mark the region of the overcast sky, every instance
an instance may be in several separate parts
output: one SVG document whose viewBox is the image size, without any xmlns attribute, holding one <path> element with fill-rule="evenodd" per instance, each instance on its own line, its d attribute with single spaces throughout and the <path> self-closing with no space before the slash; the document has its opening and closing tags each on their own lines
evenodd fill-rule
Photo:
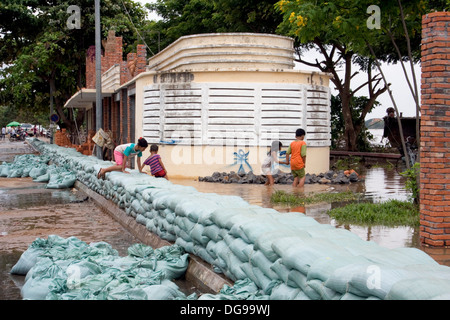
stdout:
<svg viewBox="0 0 450 320">
<path fill-rule="evenodd" d="M 404 117 L 415 117 L 416 113 L 415 104 L 402 68 L 400 63 L 390 65 L 385 63 L 382 64 L 382 69 L 387 81 L 391 84 L 390 88 L 397 107 Z M 366 117 L 366 120 L 373 118 L 383 118 L 386 114 L 386 108 L 394 106 L 388 92 L 387 91 L 379 96 L 377 100 L 380 104 Z M 354 90 L 367 81 L 367 73 L 361 72 L 353 78 L 351 86 Z M 420 101 L 421 67 L 417 63 L 414 67 L 419 93 L 419 104 Z M 320 59 L 321 55 L 313 51 L 309 54 L 304 56 L 304 60 L 314 62 L 316 57 Z M 404 64 L 406 70 L 408 74 L 411 84 L 413 83 L 410 64 L 409 62 Z M 317 68 L 310 67 L 303 64 L 297 64 L 296 69 L 313 70 L 317 71 Z M 357 96 L 368 96 L 368 89 L 362 89 L 357 92 Z M 330 81 L 330 87 L 334 96 L 338 93 L 333 84 Z M 358 71 L 358 66 L 352 68 L 353 72 Z M 372 74 L 375 75 L 379 70 L 375 69 Z M 379 87 L 381 87 L 384 81 L 380 81 Z M 342 71 L 339 76 L 343 75 Z"/>
<path fill-rule="evenodd" d="M 383 72 L 388 82 L 391 83 L 391 90 L 397 106 L 400 112 L 406 117 L 414 117 L 416 114 L 415 104 L 402 69 L 400 63 L 393 65 L 383 64 L 382 67 Z M 386 109 L 393 106 L 391 99 L 387 91 L 377 98 L 377 101 L 381 103 L 366 117 L 366 120 L 373 118 L 383 118 L 386 114 Z M 362 72 L 353 78 L 351 87 L 355 89 L 365 82 L 367 81 L 367 75 Z M 419 93 L 420 94 L 421 73 L 421 69 L 420 65 L 415 65 L 415 72 Z M 312 70 L 317 71 L 316 68 L 309 67 L 303 64 L 299 64 L 294 68 L 301 70 Z M 310 61 L 314 61 L 317 54 L 316 52 L 312 52 L 305 56 L 305 60 L 309 60 L 309 56 L 311 57 Z M 405 66 L 412 84 L 412 80 L 409 62 Z M 356 94 L 359 96 L 368 95 L 368 91 L 362 89 Z M 134 0 L 143 4 L 148 3 L 155 2 L 155 0 Z M 157 15 L 153 13 L 149 13 L 148 19 L 157 19 Z M 337 93 L 332 83 L 329 84 L 333 94 L 336 95 Z M 357 71 L 359 67 L 355 66 L 352 70 Z M 381 81 L 379 86 L 382 85 Z M 419 97 L 419 104 L 420 102 L 420 96 Z"/>
</svg>

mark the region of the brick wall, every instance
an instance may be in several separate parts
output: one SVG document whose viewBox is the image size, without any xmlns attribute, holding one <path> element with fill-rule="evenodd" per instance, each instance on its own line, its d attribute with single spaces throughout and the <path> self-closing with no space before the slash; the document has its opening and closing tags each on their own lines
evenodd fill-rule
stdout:
<svg viewBox="0 0 450 320">
<path fill-rule="evenodd" d="M 122 37 L 116 37 L 114 31 L 110 31 L 107 39 L 102 41 L 103 53 L 101 59 L 101 71 L 104 73 L 116 64 L 120 64 L 120 84 L 122 85 L 131 80 L 136 76 L 146 70 L 146 50 L 145 45 L 138 45 L 137 48 L 136 53 L 128 53 L 126 61 L 123 61 L 123 41 Z M 95 88 L 96 77 L 95 72 L 95 46 L 91 46 L 87 51 L 86 60 L 86 88 Z"/>
<path fill-rule="evenodd" d="M 120 85 L 127 83 L 139 74 L 146 71 L 147 60 L 146 49 L 145 45 L 138 45 L 136 49 L 136 53 L 127 53 L 127 61 L 123 61 L 123 41 L 122 37 L 116 37 L 114 31 L 109 31 L 107 39 L 102 41 L 103 53 L 101 59 L 101 69 L 103 74 L 116 64 L 120 65 Z M 134 115 L 130 109 L 130 98 L 126 90 L 135 88 L 135 84 L 133 83 L 127 88 L 120 90 L 121 97 L 120 101 L 115 102 L 112 97 L 103 98 L 102 104 L 103 130 L 111 130 L 116 143 L 127 143 L 132 142 L 133 132 L 131 132 Z M 87 51 L 86 60 L 86 88 L 95 89 L 96 78 L 95 61 L 95 46 L 91 46 Z"/>
<path fill-rule="evenodd" d="M 450 130 L 450 43 L 448 34 L 450 29 L 450 12 L 436 12 L 423 16 L 422 22 L 422 64 L 421 105 L 420 166 L 420 202 L 421 224 L 420 235 L 422 243 L 433 246 L 450 246 Z"/>
</svg>

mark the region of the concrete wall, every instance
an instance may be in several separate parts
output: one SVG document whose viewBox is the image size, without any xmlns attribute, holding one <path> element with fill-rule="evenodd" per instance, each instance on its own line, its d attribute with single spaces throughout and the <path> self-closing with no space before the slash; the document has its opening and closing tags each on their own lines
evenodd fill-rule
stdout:
<svg viewBox="0 0 450 320">
<path fill-rule="evenodd" d="M 295 138 L 295 130 L 302 127 L 307 132 L 306 141 L 308 145 L 307 173 L 319 173 L 329 170 L 330 122 L 330 101 L 329 74 L 293 70 L 293 41 L 289 38 L 272 35 L 230 34 L 214 34 L 183 37 L 157 55 L 149 59 L 147 72 L 140 74 L 136 79 L 136 137 L 145 137 L 147 141 L 161 145 L 160 151 L 170 176 L 196 177 L 210 174 L 215 171 L 253 171 L 258 174 L 272 140 L 280 140 L 286 148 Z M 232 60 L 227 53 L 233 53 Z M 289 171 L 288 167 L 281 170 Z M 201 64 L 199 59 L 201 51 Z"/>
<path fill-rule="evenodd" d="M 187 36 L 182 37 L 154 56 L 149 61 L 148 66 L 148 70 L 162 71 L 213 70 L 229 68 L 234 69 L 239 68 L 250 69 L 248 68 L 259 69 L 291 69 L 294 67 L 293 56 L 294 54 L 292 38 L 269 34 L 237 33 L 215 33 L 213 34 L 203 34 Z"/>
<path fill-rule="evenodd" d="M 307 131 L 306 140 L 308 146 L 307 173 L 319 173 L 329 170 L 330 121 L 328 76 L 291 70 L 288 72 L 278 71 L 245 71 L 223 72 L 163 73 L 147 72 L 136 80 L 136 120 L 137 136 L 143 136 L 151 143 L 157 143 L 162 146 L 160 150 L 171 175 L 191 177 L 210 174 L 215 171 L 238 171 L 242 162 L 246 172 L 260 173 L 260 166 L 273 139 L 281 141 L 286 148 L 295 138 L 295 130 L 302 127 Z M 235 157 L 234 153 L 249 155 Z M 219 78 L 222 82 L 213 82 Z"/>
</svg>

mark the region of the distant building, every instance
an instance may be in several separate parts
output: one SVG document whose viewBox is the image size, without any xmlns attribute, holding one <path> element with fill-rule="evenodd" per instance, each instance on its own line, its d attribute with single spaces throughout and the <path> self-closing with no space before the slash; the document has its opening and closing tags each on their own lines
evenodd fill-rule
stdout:
<svg viewBox="0 0 450 320">
<path fill-rule="evenodd" d="M 139 45 L 137 54 L 129 54 L 126 62 L 121 60 L 122 54 L 121 39 L 110 33 L 105 44 L 105 53 L 102 57 L 103 128 L 115 132 L 117 143 L 134 142 L 139 137 L 145 137 L 149 143 L 160 144 L 159 151 L 171 177 L 195 177 L 208 175 L 215 171 L 253 171 L 258 174 L 272 140 L 281 140 L 285 149 L 294 138 L 296 128 L 305 128 L 308 146 L 307 173 L 317 173 L 329 170 L 330 126 L 330 101 L 329 74 L 294 70 L 293 38 L 267 34 L 232 33 L 202 34 L 182 37 L 145 62 L 145 48 Z M 87 88 L 75 94 L 65 106 L 83 107 L 95 111 L 95 60 L 90 54 L 86 69 Z M 96 113 L 91 111 L 91 125 Z M 290 171 L 286 165 L 282 170 Z"/>
</svg>

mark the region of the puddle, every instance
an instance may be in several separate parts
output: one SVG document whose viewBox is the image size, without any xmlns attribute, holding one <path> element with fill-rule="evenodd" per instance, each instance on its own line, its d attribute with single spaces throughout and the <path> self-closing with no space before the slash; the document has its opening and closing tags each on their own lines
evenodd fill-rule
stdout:
<svg viewBox="0 0 450 320">
<path fill-rule="evenodd" d="M 84 199 L 72 192 L 72 189 L 65 189 L 59 190 L 46 189 L 42 186 L 37 186 L 35 187 L 23 188 L 5 189 L 1 190 L 0 195 L 0 211 L 4 210 L 19 209 L 52 205 L 68 203 L 74 203 L 83 201 Z"/>
<path fill-rule="evenodd" d="M 11 252 L 1 252 L 0 257 L 0 288 L 2 288 L 0 291 L 0 300 L 20 300 L 22 299 L 20 291 L 25 281 L 25 277 L 10 274 L 10 270 L 16 263 L 23 252 L 17 251 Z"/>
<path fill-rule="evenodd" d="M 381 168 L 373 168 L 375 169 L 370 169 L 365 172 L 364 192 L 365 198 L 376 203 L 392 199 L 402 200 L 403 201 L 408 200 L 411 194 L 405 189 L 405 178 L 398 174 L 395 169 L 388 170 Z"/>
</svg>

